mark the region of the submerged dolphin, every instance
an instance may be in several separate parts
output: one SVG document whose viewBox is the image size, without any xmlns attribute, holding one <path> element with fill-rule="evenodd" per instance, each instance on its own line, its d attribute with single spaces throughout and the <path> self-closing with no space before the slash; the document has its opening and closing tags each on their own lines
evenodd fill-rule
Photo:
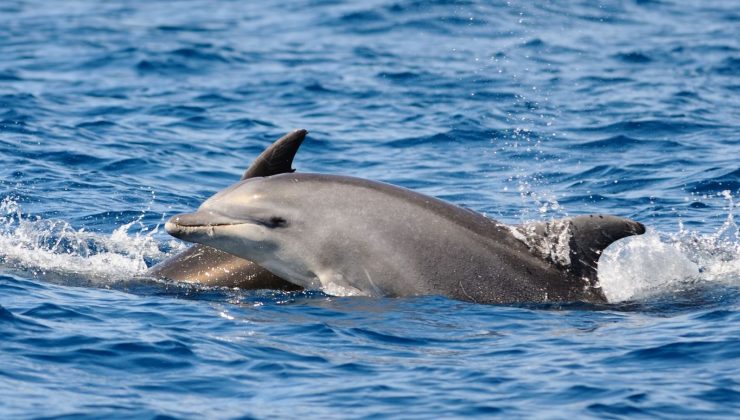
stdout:
<svg viewBox="0 0 740 420">
<path fill-rule="evenodd" d="M 237 287 L 247 289 L 265 289 L 296 290 L 301 288 L 276 276 L 253 262 L 205 245 L 196 244 L 188 249 L 164 260 L 151 268 L 146 275 L 150 277 L 187 282 L 195 282 L 211 286 Z M 300 129 L 289 133 L 277 140 L 260 154 L 242 176 L 241 180 L 293 172 L 292 165 L 293 159 L 308 131 Z"/>
<path fill-rule="evenodd" d="M 437 294 L 468 301 L 488 303 L 588 301 L 605 303 L 606 299 L 598 285 L 597 262 L 602 250 L 616 240 L 646 231 L 639 222 L 612 216 L 581 216 L 552 222 L 509 227 L 469 210 L 400 187 L 352 177 L 314 174 L 283 174 L 274 176 L 244 180 L 215 195 L 203 203 L 196 213 L 174 216 L 165 224 L 168 233 L 183 240 L 205 244 L 253 261 L 282 278 L 307 289 L 321 289 L 330 294 L 354 294 L 372 296 L 407 296 Z"/>
</svg>

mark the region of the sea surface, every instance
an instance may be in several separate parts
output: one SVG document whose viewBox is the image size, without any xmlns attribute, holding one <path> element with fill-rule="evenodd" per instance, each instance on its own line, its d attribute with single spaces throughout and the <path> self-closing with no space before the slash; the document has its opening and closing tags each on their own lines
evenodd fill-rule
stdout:
<svg viewBox="0 0 740 420">
<path fill-rule="evenodd" d="M 736 0 L 521 1 L 347 0 L 246 1 L 80 0 L 3 0 L 0 4 L 0 418 L 442 418 L 470 416 L 516 418 L 737 418 L 740 408 L 740 130 L 740 3 Z M 614 214 L 644 222 L 649 233 L 615 243 L 601 256 L 599 276 L 609 304 L 481 305 L 434 296 L 390 299 L 330 296 L 319 291 L 287 293 L 210 288 L 146 279 L 146 268 L 188 246 L 164 233 L 163 222 L 173 214 L 191 211 L 210 195 L 236 181 L 255 156 L 279 136 L 298 127 L 310 132 L 294 163 L 299 171 L 352 175 L 400 185 L 463 206 L 511 224 L 593 213 Z"/>
</svg>

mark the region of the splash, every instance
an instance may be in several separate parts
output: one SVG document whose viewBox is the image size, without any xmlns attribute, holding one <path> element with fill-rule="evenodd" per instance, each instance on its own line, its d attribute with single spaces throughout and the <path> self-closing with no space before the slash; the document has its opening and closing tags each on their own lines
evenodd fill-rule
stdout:
<svg viewBox="0 0 740 420">
<path fill-rule="evenodd" d="M 0 204 L 0 268 L 28 272 L 35 276 L 72 278 L 97 283 L 126 280 L 144 273 L 147 268 L 146 259 L 157 260 L 165 257 L 153 235 L 158 232 L 157 227 L 150 230 L 142 222 L 143 215 L 135 220 L 118 228 L 109 235 L 85 231 L 85 228 L 75 229 L 67 222 L 58 220 L 46 220 L 39 217 L 24 215 L 19 204 L 11 198 L 6 197 Z M 184 246 L 174 241 L 168 245 L 177 251 Z"/>
<path fill-rule="evenodd" d="M 610 302 L 645 299 L 656 295 L 689 290 L 700 285 L 714 284 L 736 286 L 740 285 L 740 230 L 734 219 L 733 212 L 736 207 L 729 191 L 724 191 L 720 194 L 728 201 L 728 215 L 722 226 L 714 233 L 708 235 L 690 231 L 679 225 L 679 231 L 674 234 L 662 234 L 650 229 L 646 234 L 623 239 L 613 244 L 605 250 L 599 261 L 599 279 L 601 287 Z"/>
<path fill-rule="evenodd" d="M 561 266 L 567 266 L 571 264 L 570 253 L 570 240 L 572 236 L 570 220 L 566 219 L 554 220 L 547 223 L 531 223 L 518 226 L 513 226 L 509 228 L 514 237 L 525 243 L 529 247 L 532 252 Z"/>
<path fill-rule="evenodd" d="M 519 216 L 522 221 L 537 220 L 545 220 L 548 216 L 567 217 L 569 213 L 558 200 L 557 195 L 547 188 L 549 181 L 544 173 L 549 167 L 551 158 L 546 155 L 543 143 L 549 137 L 555 137 L 558 133 L 538 134 L 525 127 L 519 127 L 510 131 L 500 142 L 499 149 L 494 154 L 502 153 L 511 157 L 525 157 L 534 163 L 534 170 L 526 165 L 516 165 L 511 168 L 512 174 L 506 179 L 506 183 L 515 186 L 520 198 L 522 205 Z M 503 191 L 509 191 L 509 186 L 505 185 Z"/>
</svg>

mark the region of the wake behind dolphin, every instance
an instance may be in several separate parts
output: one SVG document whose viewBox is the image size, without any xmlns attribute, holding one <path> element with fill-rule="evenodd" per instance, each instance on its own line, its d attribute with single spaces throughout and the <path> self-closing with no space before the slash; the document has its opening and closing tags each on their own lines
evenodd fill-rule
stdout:
<svg viewBox="0 0 740 420">
<path fill-rule="evenodd" d="M 371 296 L 410 296 L 436 294 L 462 300 L 485 303 L 547 302 L 581 301 L 605 302 L 606 298 L 599 288 L 596 271 L 600 252 L 615 240 L 645 232 L 644 226 L 638 222 L 613 216 L 584 216 L 511 228 L 472 211 L 399 187 L 359 178 L 331 175 L 291 173 L 244 180 L 215 195 L 202 204 L 196 213 L 174 216 L 165 224 L 168 233 L 181 239 L 210 246 L 251 261 L 293 284 L 309 289 L 320 289 L 330 294 L 351 294 Z"/>
</svg>

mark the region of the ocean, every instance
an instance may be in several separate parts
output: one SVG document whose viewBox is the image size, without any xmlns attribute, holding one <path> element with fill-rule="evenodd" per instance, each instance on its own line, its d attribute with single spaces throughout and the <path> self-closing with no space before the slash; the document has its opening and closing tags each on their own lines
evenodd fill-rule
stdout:
<svg viewBox="0 0 740 420">
<path fill-rule="evenodd" d="M 740 4 L 736 1 L 632 0 L 628 1 L 330 0 L 263 1 L 147 0 L 4 0 L 0 5 L 0 418 L 449 418 L 470 416 L 516 418 L 736 418 L 740 409 L 740 228 Z M 569 303 L 482 305 L 435 296 L 376 298 L 326 295 L 320 291 L 286 292 L 211 288 L 145 278 L 147 268 L 189 246 L 167 235 L 162 224 L 174 214 L 192 211 L 207 197 L 237 181 L 250 162 L 275 139 L 298 127 L 310 131 L 293 164 L 298 171 L 350 175 L 399 185 L 513 224 L 595 213 L 613 214 L 645 223 L 648 233 L 612 244 L 599 259 L 599 278 L 609 304 Z"/>
</svg>

